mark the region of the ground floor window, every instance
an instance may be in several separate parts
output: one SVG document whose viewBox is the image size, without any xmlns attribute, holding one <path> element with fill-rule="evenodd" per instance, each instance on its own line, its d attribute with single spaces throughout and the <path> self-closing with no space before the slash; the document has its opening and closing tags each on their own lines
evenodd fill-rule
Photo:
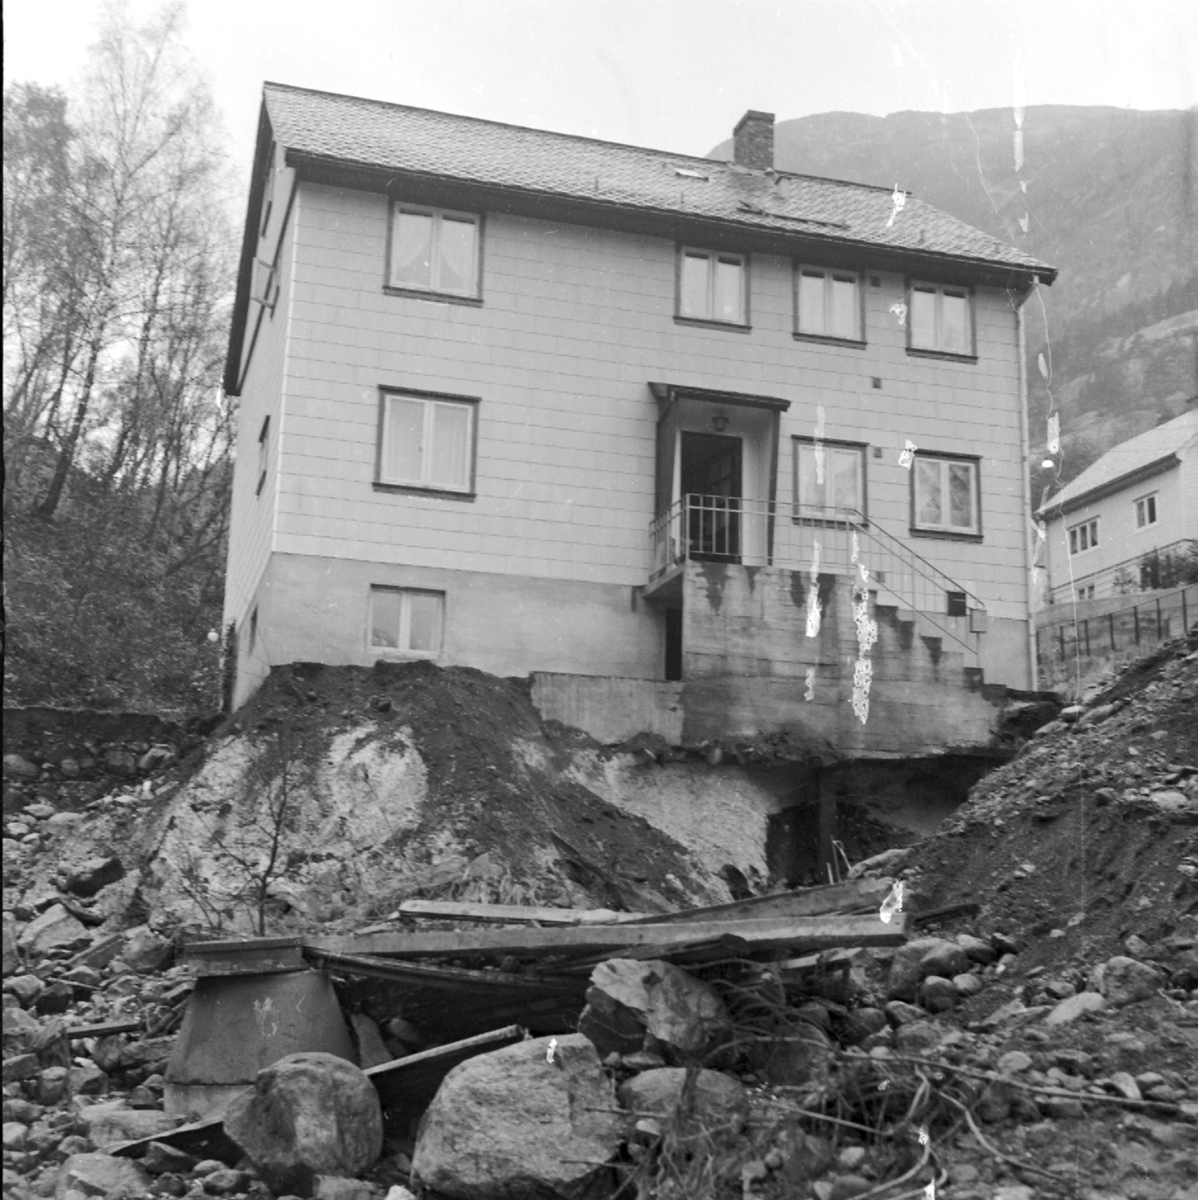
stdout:
<svg viewBox="0 0 1198 1200">
<path fill-rule="evenodd" d="M 370 597 L 370 646 L 375 649 L 394 650 L 431 657 L 440 654 L 443 640 L 445 593 L 436 591 L 372 586 Z"/>
<path fill-rule="evenodd" d="M 1096 518 L 1080 524 L 1069 529 L 1069 544 L 1071 556 L 1093 548 L 1098 545 L 1098 519 Z"/>
</svg>

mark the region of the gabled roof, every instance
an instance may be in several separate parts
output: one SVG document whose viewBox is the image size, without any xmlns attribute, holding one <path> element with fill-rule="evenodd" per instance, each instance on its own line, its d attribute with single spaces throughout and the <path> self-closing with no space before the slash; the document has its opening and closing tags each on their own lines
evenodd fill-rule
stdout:
<svg viewBox="0 0 1198 1200">
<path fill-rule="evenodd" d="M 423 198 L 425 203 L 458 203 L 485 211 L 508 211 L 680 237 L 702 236 L 747 249 L 797 255 L 848 266 L 871 265 L 950 279 L 1024 289 L 1037 279 L 1051 284 L 1057 269 L 907 194 L 897 214 L 890 189 L 784 172 L 753 170 L 735 164 L 266 82 L 226 369 L 225 390 L 234 394 L 249 310 L 249 292 L 262 200 L 264 166 L 273 140 L 285 149 L 285 161 L 303 178 Z"/>
<path fill-rule="evenodd" d="M 755 229 L 816 234 L 832 239 L 953 256 L 1030 269 L 1051 280 L 1055 269 L 911 196 L 892 222 L 894 207 L 889 189 L 781 172 L 766 173 L 712 160 L 504 124 L 394 104 L 267 83 L 263 93 L 274 135 L 293 157 L 329 160 L 581 200 L 705 217 Z"/>
<path fill-rule="evenodd" d="M 1198 409 L 1191 408 L 1184 413 L 1112 448 L 1080 474 L 1039 510 L 1042 516 L 1054 517 L 1075 509 L 1088 502 L 1116 492 L 1177 465 L 1179 452 L 1198 441 Z"/>
</svg>

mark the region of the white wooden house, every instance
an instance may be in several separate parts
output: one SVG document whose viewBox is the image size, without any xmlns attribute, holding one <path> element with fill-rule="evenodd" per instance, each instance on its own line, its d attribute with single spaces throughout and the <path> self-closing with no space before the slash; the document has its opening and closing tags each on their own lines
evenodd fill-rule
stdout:
<svg viewBox="0 0 1198 1200">
<path fill-rule="evenodd" d="M 224 387 L 241 402 L 225 615 L 237 629 L 236 705 L 246 699 L 273 665 L 299 661 L 351 664 L 416 657 L 533 678 L 543 706 L 596 728 L 603 706 L 687 740 L 722 731 L 788 730 L 883 751 L 915 738 L 976 740 L 974 728 L 922 733 L 994 684 L 1032 687 L 1029 642 L 1030 557 L 1022 306 L 1036 282 L 1051 283 L 1055 270 L 906 194 L 775 170 L 772 114 L 748 112 L 737 127 L 735 162 L 725 163 L 275 84 L 265 85 Z M 862 726 L 850 701 L 861 658 L 871 659 L 874 715 Z M 864 649 L 857 636 L 865 601 L 878 639 Z"/>
</svg>

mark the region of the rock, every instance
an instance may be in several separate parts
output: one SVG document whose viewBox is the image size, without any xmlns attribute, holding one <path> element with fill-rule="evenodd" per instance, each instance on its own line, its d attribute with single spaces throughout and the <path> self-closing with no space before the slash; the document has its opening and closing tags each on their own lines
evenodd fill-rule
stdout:
<svg viewBox="0 0 1198 1200">
<path fill-rule="evenodd" d="M 40 1015 L 46 1016 L 60 1014 L 66 1012 L 74 1000 L 74 990 L 70 984 L 61 980 L 56 980 L 40 992 L 33 1004 L 35 1011 Z"/>
<path fill-rule="evenodd" d="M 133 754 L 126 750 L 114 748 L 108 750 L 103 757 L 103 764 L 109 773 L 122 777 L 131 777 L 137 773 L 137 760 Z"/>
<path fill-rule="evenodd" d="M 130 1160 L 99 1153 L 73 1154 L 66 1159 L 59 1171 L 54 1193 L 55 1200 L 65 1200 L 71 1191 L 86 1197 L 97 1196 L 110 1200 L 121 1200 L 140 1196 L 150 1188 L 150 1178 L 143 1168 Z"/>
<path fill-rule="evenodd" d="M 392 1061 L 394 1057 L 384 1043 L 377 1023 L 364 1013 L 358 1012 L 350 1015 L 350 1023 L 354 1039 L 357 1045 L 360 1067 L 364 1069 Z"/>
<path fill-rule="evenodd" d="M 83 897 L 92 897 L 104 887 L 115 882 L 124 876 L 125 870 L 121 861 L 117 856 L 101 857 L 88 858 L 80 867 L 67 874 L 67 889 L 74 894 Z"/>
<path fill-rule="evenodd" d="M 2 1134 L 3 1150 L 8 1151 L 21 1151 L 25 1149 L 29 1131 L 25 1124 L 17 1121 L 3 1121 Z"/>
<path fill-rule="evenodd" d="M 831 1188 L 828 1194 L 828 1200 L 851 1200 L 851 1198 L 863 1195 L 873 1189 L 875 1185 L 865 1177 L 853 1174 L 834 1175 L 830 1180 Z"/>
<path fill-rule="evenodd" d="M 4 778 L 22 781 L 35 780 L 39 778 L 41 773 L 40 768 L 19 754 L 4 754 L 2 762 L 2 769 Z"/>
<path fill-rule="evenodd" d="M 117 1064 L 121 1071 L 135 1071 L 144 1070 L 169 1059 L 174 1048 L 175 1038 L 171 1036 L 141 1039 L 122 1046 L 119 1052 Z"/>
<path fill-rule="evenodd" d="M 145 1169 L 152 1175 L 160 1175 L 166 1173 L 186 1174 L 191 1171 L 197 1162 L 194 1156 L 166 1143 L 154 1141 L 148 1145 L 142 1162 Z"/>
<path fill-rule="evenodd" d="M 1000 1056 L 996 1065 L 998 1072 L 1005 1075 L 1023 1072 L 1029 1069 L 1033 1063 L 1031 1056 L 1024 1051 L 1012 1050 Z"/>
<path fill-rule="evenodd" d="M 63 776 L 68 779 L 73 779 L 78 777 L 82 771 L 82 767 L 78 759 L 68 756 L 62 759 L 59 765 L 59 769 Z"/>
<path fill-rule="evenodd" d="M 979 993 L 983 988 L 982 980 L 978 976 L 971 973 L 964 973 L 953 977 L 952 982 L 961 998 L 968 998 Z"/>
<path fill-rule="evenodd" d="M 1106 1007 L 1106 1001 L 1100 993 L 1086 991 L 1069 997 L 1057 1004 L 1045 1018 L 1045 1023 L 1052 1026 L 1070 1023 L 1085 1013 L 1099 1011 Z"/>
<path fill-rule="evenodd" d="M 1044 1115 L 1053 1119 L 1080 1119 L 1084 1114 L 1084 1109 L 1080 1100 L 1070 1097 L 1049 1096 L 1040 1098 L 1038 1102 L 1040 1110 Z"/>
<path fill-rule="evenodd" d="M 955 943 L 941 938 L 925 937 L 912 940 L 896 950 L 889 970 L 886 993 L 888 998 L 911 1001 L 915 999 L 919 983 L 929 975 L 950 976 L 968 971 L 969 961 L 966 952 Z"/>
<path fill-rule="evenodd" d="M 226 1196 L 246 1191 L 250 1183 L 250 1176 L 242 1171 L 222 1166 L 221 1168 L 205 1176 L 202 1183 L 202 1189 L 206 1194 L 216 1196 Z"/>
<path fill-rule="evenodd" d="M 1161 978 L 1153 967 L 1126 956 L 1114 956 L 1104 964 L 1102 979 L 1102 992 L 1107 1001 L 1115 1007 L 1122 1007 L 1134 1002 L 1152 997 L 1161 985 Z"/>
<path fill-rule="evenodd" d="M 1137 1101 L 1142 1098 L 1141 1092 L 1135 1078 L 1125 1071 L 1116 1071 L 1109 1078 L 1110 1085 L 1120 1094 L 1130 1100 Z"/>
<path fill-rule="evenodd" d="M 586 996 L 587 1002 L 579 1020 L 579 1030 L 591 1040 L 602 1057 L 611 1052 L 630 1054 L 644 1048 L 646 1033 L 662 1045 L 688 1057 L 698 1056 L 729 1028 L 729 1019 L 723 1004 L 713 989 L 674 965 L 658 960 L 609 959 L 595 967 Z"/>
<path fill-rule="evenodd" d="M 356 1066 L 329 1053 L 294 1053 L 259 1071 L 253 1087 L 232 1099 L 224 1116 L 224 1131 L 244 1150 L 268 1186 L 276 1193 L 308 1194 L 315 1174 L 354 1176 L 374 1165 L 382 1148 L 382 1119 L 378 1096 L 368 1077 Z"/>
<path fill-rule="evenodd" d="M 168 1132 L 176 1128 L 177 1120 L 160 1111 L 129 1108 L 122 1100 L 87 1105 L 79 1111 L 78 1120 L 97 1149 L 104 1150 L 127 1141 L 139 1140 Z"/>
<path fill-rule="evenodd" d="M 2 974 L 6 977 L 14 973 L 20 969 L 20 960 L 18 952 L 19 930 L 18 923 L 14 914 L 10 912 L 4 912 L 2 920 Z"/>
<path fill-rule="evenodd" d="M 1063 708 L 1058 715 L 1058 719 L 1069 724 L 1077 722 L 1083 715 L 1086 711 L 1082 705 L 1075 704 Z"/>
<path fill-rule="evenodd" d="M 84 814 L 70 811 L 60 811 L 48 818 L 45 824 L 46 829 L 52 832 L 60 834 L 65 831 L 81 824 L 85 819 Z"/>
<path fill-rule="evenodd" d="M 369 1183 L 361 1180 L 329 1175 L 316 1175 L 312 1191 L 313 1200 L 375 1200 L 375 1192 Z"/>
<path fill-rule="evenodd" d="M 161 768 L 173 761 L 175 753 L 172 747 L 165 745 L 154 745 L 137 760 L 137 769 L 142 773 L 148 773 Z"/>
<path fill-rule="evenodd" d="M 30 974 L 22 974 L 6 979 L 3 985 L 3 991 L 15 995 L 22 1005 L 27 1008 L 34 1003 L 46 986 L 38 976 Z"/>
<path fill-rule="evenodd" d="M 747 1095 L 742 1085 L 730 1077 L 715 1071 L 703 1069 L 696 1074 L 691 1106 L 687 1114 L 679 1111 L 686 1074 L 686 1069 L 666 1067 L 647 1071 L 626 1081 L 618 1090 L 619 1103 L 635 1116 L 660 1118 L 664 1127 L 676 1117 L 675 1134 L 691 1139 L 706 1130 L 727 1129 L 736 1134 L 744 1127 L 749 1115 Z"/>
<path fill-rule="evenodd" d="M 515 1195 L 569 1196 L 573 1200 L 609 1193 L 605 1164 L 620 1147 L 625 1121 L 615 1110 L 615 1099 L 592 1041 L 580 1034 L 559 1037 L 552 1064 L 547 1061 L 548 1038 L 535 1039 L 477 1056 L 458 1065 L 446 1076 L 425 1115 L 412 1164 L 413 1179 L 426 1187 L 461 1200 L 489 1200 L 493 1197 Z"/>
<path fill-rule="evenodd" d="M 899 1052 L 917 1055 L 938 1045 L 944 1033 L 943 1029 L 931 1021 L 921 1020 L 899 1027 L 895 1033 L 895 1046 Z"/>
<path fill-rule="evenodd" d="M 750 1067 L 768 1083 L 777 1086 L 821 1086 L 827 1082 L 832 1064 L 836 1057 L 836 1050 L 828 1035 L 816 1026 L 802 1025 L 795 1027 L 790 1034 L 776 1036 L 765 1042 L 755 1044 L 748 1056 Z"/>
<path fill-rule="evenodd" d="M 44 1114 L 41 1106 L 17 1097 L 4 1098 L 3 1105 L 3 1121 L 17 1121 L 26 1125 L 30 1125 Z"/>
<path fill-rule="evenodd" d="M 36 1083 L 37 1102 L 48 1107 L 60 1104 L 70 1093 L 70 1069 L 63 1066 L 52 1066 L 43 1070 Z"/>
<path fill-rule="evenodd" d="M 989 942 L 967 933 L 957 934 L 956 942 L 965 952 L 970 961 L 983 966 L 991 964 L 997 956 L 997 951 Z"/>
<path fill-rule="evenodd" d="M 42 802 L 36 802 L 25 806 L 23 811 L 28 816 L 40 820 L 45 820 L 54 815 L 56 810 L 52 805 Z"/>
<path fill-rule="evenodd" d="M 61 904 L 54 903 L 31 921 L 21 933 L 18 944 L 21 950 L 34 957 L 41 957 L 51 949 L 62 947 L 70 949 L 79 948 L 90 944 L 91 936 L 79 920 L 68 912 Z"/>
<path fill-rule="evenodd" d="M 921 1005 L 930 1012 L 936 1013 L 947 1011 L 956 1006 L 959 999 L 959 994 L 952 980 L 936 975 L 929 975 L 921 984 L 919 996 Z"/>
<path fill-rule="evenodd" d="M 4 1084 L 35 1078 L 40 1068 L 38 1057 L 35 1053 L 22 1053 L 12 1056 L 8 1056 L 3 1059 L 2 1080 Z"/>
<path fill-rule="evenodd" d="M 858 1044 L 869 1036 L 887 1028 L 887 1017 L 883 1010 L 873 1007 L 862 1007 L 849 1012 L 842 1021 L 841 1034 L 842 1040 L 850 1044 Z"/>
<path fill-rule="evenodd" d="M 909 1024 L 926 1019 L 927 1014 L 921 1007 L 898 1000 L 893 1000 L 886 1003 L 884 1013 L 887 1020 L 895 1027 Z"/>
<path fill-rule="evenodd" d="M 104 1094 L 108 1091 L 109 1081 L 107 1074 L 92 1063 L 88 1065 L 78 1065 L 69 1069 L 68 1084 L 71 1094 L 81 1096 L 92 1096 Z"/>
<path fill-rule="evenodd" d="M 120 958 L 137 973 L 153 973 L 164 970 L 171 965 L 174 955 L 174 946 L 172 942 L 152 931 L 148 925 L 142 925 L 128 931 L 125 935 L 120 951 Z"/>
</svg>

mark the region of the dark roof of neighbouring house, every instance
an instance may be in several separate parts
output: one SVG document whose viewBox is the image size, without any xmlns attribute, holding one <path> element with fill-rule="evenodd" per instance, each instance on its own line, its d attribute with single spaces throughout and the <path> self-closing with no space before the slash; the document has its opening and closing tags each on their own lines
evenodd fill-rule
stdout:
<svg viewBox="0 0 1198 1200">
<path fill-rule="evenodd" d="M 416 186 L 454 186 L 537 213 L 571 213 L 588 223 L 633 219 L 757 236 L 781 247 L 849 247 L 926 270 L 937 266 L 1018 288 L 1055 279 L 1056 269 L 908 194 L 898 213 L 890 189 L 785 172 L 753 170 L 730 163 L 273 83 L 265 84 L 253 189 L 261 189 L 259 165 L 272 139 L 286 149 L 286 162 L 308 177 L 385 190 Z M 257 201 L 252 188 L 229 360 L 240 354 L 256 231 Z"/>
<path fill-rule="evenodd" d="M 1198 409 L 1190 409 L 1182 414 L 1112 448 L 1077 476 L 1039 510 L 1042 516 L 1055 517 L 1078 507 L 1084 503 L 1121 490 L 1177 464 L 1178 453 L 1198 439 Z"/>
</svg>

